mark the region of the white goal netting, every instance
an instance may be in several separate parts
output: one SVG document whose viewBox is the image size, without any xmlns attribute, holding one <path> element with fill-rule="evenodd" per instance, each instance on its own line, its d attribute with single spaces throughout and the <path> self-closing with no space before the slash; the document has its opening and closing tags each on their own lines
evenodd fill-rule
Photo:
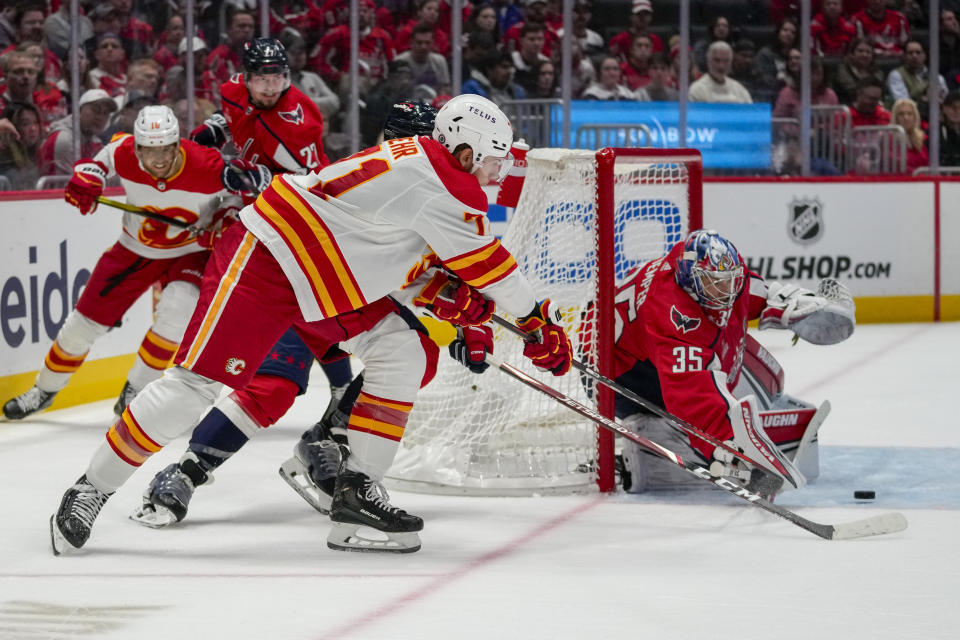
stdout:
<svg viewBox="0 0 960 640">
<path fill-rule="evenodd" d="M 598 254 L 613 251 L 616 279 L 647 261 L 663 255 L 688 230 L 688 174 L 686 164 L 641 157 L 618 157 L 613 172 L 614 210 L 599 214 L 614 216 L 612 238 L 598 233 L 597 180 L 596 154 L 591 151 L 544 149 L 530 151 L 523 193 L 501 242 L 512 252 L 540 298 L 550 298 L 563 315 L 565 325 L 582 361 L 596 362 L 595 329 L 583 320 L 583 312 L 598 298 Z M 435 380 L 420 392 L 388 480 L 398 488 L 436 493 L 463 493 L 479 495 L 511 495 L 592 490 L 596 476 L 597 430 L 591 422 L 493 368 L 475 375 L 442 352 Z M 494 324 L 495 354 L 579 401 L 594 407 L 592 388 L 574 371 L 562 378 L 539 372 L 522 356 L 522 340 Z"/>
</svg>

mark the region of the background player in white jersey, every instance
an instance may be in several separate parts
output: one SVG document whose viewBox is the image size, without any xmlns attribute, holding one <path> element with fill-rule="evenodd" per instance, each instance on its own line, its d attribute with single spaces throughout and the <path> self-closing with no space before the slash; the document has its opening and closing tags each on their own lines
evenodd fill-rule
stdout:
<svg viewBox="0 0 960 640">
<path fill-rule="evenodd" d="M 124 212 L 120 240 L 101 256 L 75 308 L 66 319 L 39 372 L 34 387 L 4 404 L 4 416 L 18 420 L 49 406 L 83 362 L 92 344 L 107 332 L 155 281 L 164 285 L 153 322 L 138 350 L 137 358 L 116 406 L 118 414 L 135 393 L 159 376 L 173 358 L 199 294 L 199 284 L 209 252 L 196 235 L 182 228 Z M 137 116 L 133 136 L 123 135 L 109 144 L 94 157 L 78 161 L 63 197 L 85 215 L 95 212 L 107 178 L 117 174 L 127 194 L 127 202 L 199 228 L 213 227 L 228 208 L 236 209 L 240 202 L 228 189 L 244 189 L 240 174 L 260 175 L 246 164 L 228 168 L 217 152 L 180 138 L 177 120 L 169 107 L 147 106 Z"/>
<path fill-rule="evenodd" d="M 835 280 L 824 280 L 817 293 L 795 286 L 764 282 L 757 274 L 747 271 L 734 245 L 713 231 L 698 230 L 674 246 L 664 258 L 651 261 L 626 278 L 617 294 L 614 376 L 620 384 L 764 465 L 758 470 L 723 448 L 674 430 L 666 421 L 623 398 L 617 398 L 617 413 L 625 425 L 656 442 L 703 461 L 714 475 L 733 477 L 768 495 L 780 489 L 784 480 L 801 487 L 806 480 L 795 462 L 775 444 L 763 427 L 760 409 L 802 408 L 799 403 L 777 395 L 776 383 L 768 393 L 759 385 L 747 386 L 742 370 L 745 361 L 751 364 L 753 376 L 762 373 L 756 344 L 748 350 L 747 322 L 759 318 L 761 328 L 789 329 L 814 344 L 831 344 L 846 339 L 855 330 L 854 305 L 848 291 Z M 628 440 L 623 445 L 623 459 L 632 492 L 681 480 L 669 467 L 676 467 L 647 453 Z M 795 441 L 804 434 L 801 424 Z"/>
<path fill-rule="evenodd" d="M 549 300 L 537 303 L 531 286 L 508 251 L 490 234 L 486 216 L 487 200 L 481 186 L 508 167 L 512 129 L 505 115 L 489 99 L 461 94 L 438 111 L 433 137 L 391 140 L 306 176 L 279 175 L 218 242 L 201 286 L 201 296 L 172 369 L 141 392 L 113 426 L 82 477 L 64 495 L 57 513 L 51 517 L 51 538 L 55 553 L 84 546 L 103 503 L 148 457 L 193 426 L 224 386 L 244 387 L 255 373 L 246 364 L 261 362 L 269 348 L 290 325 L 319 353 L 323 344 L 355 343 L 390 312 L 383 306 L 384 296 L 419 277 L 429 265 L 409 266 L 430 255 L 518 320 L 534 339 L 524 353 L 538 366 L 561 376 L 571 368 L 571 345 L 562 327 L 551 319 Z M 331 515 L 340 537 L 364 525 L 399 533 L 420 531 L 423 521 L 389 505 L 377 488 L 385 469 L 358 456 L 350 456 L 337 480 Z M 376 381 L 367 366 L 364 392 L 353 406 L 349 436 L 352 451 L 376 449 L 378 438 L 399 438 L 421 382 L 388 375 L 401 367 L 386 359 L 378 364 Z"/>
</svg>

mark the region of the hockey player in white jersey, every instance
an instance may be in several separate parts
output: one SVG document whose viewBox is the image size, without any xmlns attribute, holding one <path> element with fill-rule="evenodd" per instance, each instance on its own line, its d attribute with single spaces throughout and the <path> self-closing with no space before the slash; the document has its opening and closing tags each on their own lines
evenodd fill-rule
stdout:
<svg viewBox="0 0 960 640">
<path fill-rule="evenodd" d="M 174 356 L 199 294 L 199 285 L 209 252 L 196 235 L 182 228 L 130 213 L 124 213 L 119 241 L 101 256 L 74 310 L 68 315 L 43 363 L 33 388 L 5 403 L 4 414 L 8 419 L 21 419 L 48 406 L 81 365 L 94 342 L 106 333 L 153 283 L 159 281 L 163 287 L 153 323 L 138 349 L 137 358 L 115 408 L 118 415 L 137 391 L 159 377 Z M 178 123 L 170 108 L 150 105 L 141 110 L 135 122 L 133 135 L 122 135 L 103 148 L 95 157 L 78 161 L 63 197 L 85 215 L 93 213 L 108 178 L 117 175 L 126 192 L 127 202 L 199 228 L 213 227 L 228 208 L 236 210 L 241 201 L 228 190 L 225 179 L 234 190 L 243 190 L 247 180 L 260 177 L 256 167 L 242 163 L 230 169 L 217 152 L 180 138 Z"/>
<path fill-rule="evenodd" d="M 389 313 L 381 308 L 387 294 L 416 279 L 429 265 L 409 268 L 431 252 L 448 269 L 517 319 L 532 337 L 524 352 L 537 366 L 561 376 L 570 370 L 572 350 L 563 326 L 552 321 L 550 300 L 537 302 L 531 286 L 511 255 L 489 232 L 486 196 L 480 187 L 508 167 L 512 129 L 505 115 L 489 99 L 464 94 L 449 101 L 438 113 L 433 138 L 398 138 L 305 176 L 279 175 L 216 245 L 202 284 L 200 299 L 172 369 L 141 392 L 112 427 L 80 480 L 67 491 L 50 523 L 55 554 L 84 546 L 101 507 L 150 455 L 193 426 L 224 386 L 244 387 L 269 348 L 291 324 L 310 346 L 343 343 L 360 336 Z M 377 489 L 385 468 L 349 457 L 335 487 L 331 518 L 344 528 L 366 526 L 417 532 L 423 521 L 414 516 L 399 518 Z M 403 381 L 384 379 L 384 396 L 372 390 L 358 398 L 351 413 L 351 438 L 399 438 L 420 384 L 406 384 L 403 393 L 394 392 Z"/>
</svg>

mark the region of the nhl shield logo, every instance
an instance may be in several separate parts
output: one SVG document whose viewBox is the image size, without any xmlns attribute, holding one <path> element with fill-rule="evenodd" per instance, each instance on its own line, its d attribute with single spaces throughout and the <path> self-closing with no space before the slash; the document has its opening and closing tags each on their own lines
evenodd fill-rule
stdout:
<svg viewBox="0 0 960 640">
<path fill-rule="evenodd" d="M 820 201 L 815 198 L 793 199 L 788 206 L 788 236 L 799 244 L 809 244 L 818 240 L 823 234 L 824 229 L 823 212 L 823 207 Z"/>
</svg>

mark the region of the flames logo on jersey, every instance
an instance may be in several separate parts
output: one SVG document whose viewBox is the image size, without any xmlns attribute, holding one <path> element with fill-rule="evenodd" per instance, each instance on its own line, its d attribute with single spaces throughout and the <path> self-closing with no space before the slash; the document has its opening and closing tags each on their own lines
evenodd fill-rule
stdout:
<svg viewBox="0 0 960 640">
<path fill-rule="evenodd" d="M 671 320 L 678 331 L 680 331 L 685 334 L 696 329 L 700 326 L 701 322 L 700 318 L 691 318 L 681 313 L 675 306 L 671 306 Z"/>
<path fill-rule="evenodd" d="M 295 125 L 299 125 L 303 123 L 305 118 L 301 103 L 297 103 L 296 109 L 289 111 L 278 111 L 278 116 L 282 119 Z"/>
<path fill-rule="evenodd" d="M 227 360 L 225 367 L 225 371 L 229 374 L 236 376 L 241 374 L 246 367 L 246 363 L 243 359 L 232 357 Z"/>
<path fill-rule="evenodd" d="M 142 223 L 137 232 L 137 240 L 146 246 L 168 249 L 184 246 L 194 242 L 195 238 L 188 230 L 174 228 L 168 223 L 147 218 Z M 160 208 L 152 206 L 144 206 L 145 210 L 182 221 L 187 224 L 195 224 L 199 217 L 194 213 L 179 207 Z M 176 233 L 172 236 L 169 232 L 176 229 Z"/>
</svg>

